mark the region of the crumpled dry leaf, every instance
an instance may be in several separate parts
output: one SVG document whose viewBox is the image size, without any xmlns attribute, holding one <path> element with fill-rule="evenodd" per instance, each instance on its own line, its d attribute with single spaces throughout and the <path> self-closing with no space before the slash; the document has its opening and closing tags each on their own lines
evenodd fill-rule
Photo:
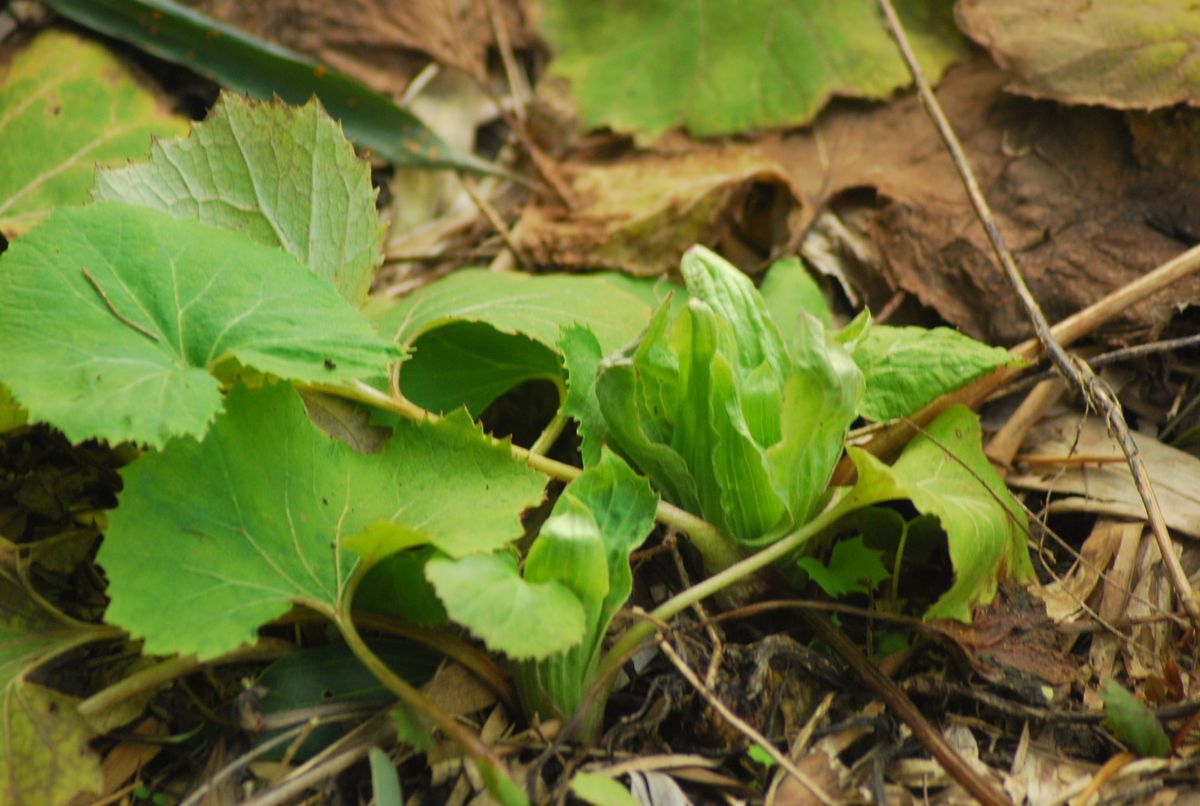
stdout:
<svg viewBox="0 0 1200 806">
<path fill-rule="evenodd" d="M 251 3 L 234 0 L 195 0 L 194 6 L 220 20 L 309 55 L 381 92 L 401 95 L 409 80 L 431 59 L 467 72 L 481 72 L 494 34 L 485 1 L 447 2 L 443 0 L 408 0 L 399 3 L 386 0 L 345 0 L 333 4 L 322 0 L 261 0 Z M 496 0 L 495 4 L 511 41 L 520 46 L 532 40 L 520 4 L 514 0 Z"/>
<path fill-rule="evenodd" d="M 1119 108 L 1155 108 L 1178 103 L 1200 104 L 1200 84 L 1196 77 L 1195 5 L 1187 0 L 1140 0 L 1136 2 L 1094 2 L 1087 0 L 1047 3 L 1043 0 L 959 0 L 954 11 L 960 28 L 988 50 L 996 61 L 1014 75 L 1007 89 L 1027 95 L 1078 104 L 1095 104 Z"/>
<path fill-rule="evenodd" d="M 1003 94 L 1005 76 L 989 62 L 980 59 L 950 71 L 937 93 L 967 152 L 1010 248 L 1015 252 L 1030 287 L 1052 322 L 1063 318 L 1181 252 L 1200 232 L 1200 204 L 1181 206 L 1179 176 L 1186 159 L 1147 160 L 1131 150 L 1125 115 L 1110 110 L 1066 108 Z M 876 263 L 848 259 L 845 269 L 870 306 L 878 310 L 901 288 L 968 334 L 994 344 L 1011 344 L 1031 334 L 1031 328 L 995 261 L 947 153 L 914 95 L 883 106 L 839 105 L 828 111 L 812 130 L 765 141 L 760 147 L 786 166 L 809 206 L 802 211 L 804 225 L 828 204 L 849 230 L 839 248 L 849 252 L 873 243 Z M 1179 305 L 1198 296 L 1200 279 L 1190 278 L 1126 312 L 1112 328 L 1151 330 L 1161 327 Z"/>
<path fill-rule="evenodd" d="M 1089 418 L 1081 424 L 1077 414 L 1067 414 L 1046 420 L 1031 432 L 1024 449 L 1026 454 L 1048 457 L 1106 457 L 1104 464 L 1043 464 L 1028 466 L 1007 476 L 1006 481 L 1011 487 L 1055 492 L 1059 497 L 1049 503 L 1049 511 L 1080 511 L 1141 520 L 1145 518 L 1145 510 L 1119 446 L 1109 435 L 1102 418 Z M 1138 448 L 1153 485 L 1168 527 L 1174 532 L 1200 538 L 1200 458 L 1166 445 L 1148 435 L 1138 434 Z"/>
<path fill-rule="evenodd" d="M 749 144 L 714 146 L 691 144 L 687 151 L 673 154 L 653 153 L 633 154 L 613 163 L 576 163 L 566 167 L 579 206 L 570 212 L 544 204 L 528 206 L 513 234 L 523 251 L 539 263 L 571 267 L 593 267 L 619 269 L 638 276 L 661 274 L 678 266 L 680 255 L 695 243 L 720 244 L 723 253 L 739 263 L 749 262 L 738 257 L 752 252 L 744 242 L 768 246 L 787 241 L 800 222 L 799 194 L 782 167 Z"/>
</svg>

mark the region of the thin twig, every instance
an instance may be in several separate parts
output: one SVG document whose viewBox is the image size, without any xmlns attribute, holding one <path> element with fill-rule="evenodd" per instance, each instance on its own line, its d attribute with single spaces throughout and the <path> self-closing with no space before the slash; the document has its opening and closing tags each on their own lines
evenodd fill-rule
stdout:
<svg viewBox="0 0 1200 806">
<path fill-rule="evenodd" d="M 128 318 L 121 313 L 96 279 L 90 272 L 86 266 L 81 266 L 81 272 L 109 309 L 111 313 L 123 323 L 155 342 L 160 342 L 159 336 L 136 322 Z"/>
<path fill-rule="evenodd" d="M 1097 355 L 1088 359 L 1089 365 L 1094 369 L 1165 352 L 1171 352 L 1190 347 L 1200 345 L 1200 334 L 1146 343 L 1118 349 Z M 1007 396 L 1027 389 L 1049 379 L 1059 377 L 1052 371 L 1048 371 L 1024 378 L 1000 390 L 995 397 Z"/>
<path fill-rule="evenodd" d="M 1011 800 L 970 766 L 944 737 L 925 717 L 904 691 L 888 678 L 839 630 L 822 615 L 802 609 L 801 616 L 834 651 L 911 730 L 920 743 L 930 751 L 949 775 L 980 803 L 998 806 L 1010 804 Z"/>
<path fill-rule="evenodd" d="M 461 185 L 468 196 L 497 232 L 523 268 L 528 269 L 532 265 L 513 236 L 509 228 L 500 217 L 496 210 L 486 198 L 479 194 L 472 181 L 460 171 L 458 175 Z"/>
<path fill-rule="evenodd" d="M 918 64 L 890 0 L 878 0 L 888 27 L 913 77 L 922 103 L 950 154 L 978 217 L 1009 282 L 1025 309 L 1041 347 L 1059 372 L 1081 390 L 1091 404 L 1104 414 L 1110 428 L 1126 456 L 1176 596 L 1194 625 L 1200 626 L 1200 605 L 1195 600 L 1190 584 L 1173 547 L 1160 506 L 1135 442 L 1126 423 L 1119 403 L 1107 386 L 1097 379 L 1085 362 L 1068 355 L 1052 333 L 1039 305 L 1027 286 L 1013 257 L 1006 245 L 959 141 Z"/>
<path fill-rule="evenodd" d="M 716 696 L 694 672 L 675 650 L 665 636 L 660 634 L 658 641 L 660 649 L 692 687 L 733 727 L 759 746 L 818 800 L 827 806 L 833 806 L 837 802 L 827 794 L 816 782 L 797 767 L 787 755 L 779 751 L 770 740 L 738 716 Z"/>
</svg>

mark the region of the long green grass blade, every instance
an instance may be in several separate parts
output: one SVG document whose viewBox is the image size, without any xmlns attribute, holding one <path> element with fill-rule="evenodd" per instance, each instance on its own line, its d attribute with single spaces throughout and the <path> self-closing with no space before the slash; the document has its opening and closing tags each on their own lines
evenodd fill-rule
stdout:
<svg viewBox="0 0 1200 806">
<path fill-rule="evenodd" d="M 348 77 L 309 58 L 222 23 L 170 0 L 48 0 L 47 5 L 75 22 L 131 44 L 155 56 L 186 67 L 229 88 L 266 100 L 275 95 L 292 104 L 302 104 L 315 94 L 332 116 L 340 120 L 347 135 L 395 164 L 413 167 L 447 167 L 494 174 L 500 170 L 486 162 L 451 148 L 418 119 L 385 96 Z"/>
</svg>

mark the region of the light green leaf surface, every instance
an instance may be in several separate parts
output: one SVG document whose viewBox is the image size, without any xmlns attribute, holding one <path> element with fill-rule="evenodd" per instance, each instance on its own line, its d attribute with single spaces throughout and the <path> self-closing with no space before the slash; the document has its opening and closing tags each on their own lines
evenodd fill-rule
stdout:
<svg viewBox="0 0 1200 806">
<path fill-rule="evenodd" d="M 646 324 L 654 308 L 646 293 L 632 291 L 635 282 L 609 274 L 575 275 L 532 275 L 515 272 L 492 272 L 481 269 L 465 269 L 458 271 L 406 297 L 394 305 L 376 309 L 371 316 L 378 330 L 403 345 L 410 345 L 422 334 L 453 321 L 484 323 L 503 333 L 524 335 L 552 349 L 556 347 L 562 328 L 574 324 L 583 324 L 592 330 L 605 353 L 618 349 L 634 339 Z M 642 286 L 653 289 L 654 283 L 642 282 Z"/>
<path fill-rule="evenodd" d="M 96 199 L 124 201 L 246 233 L 256 242 L 284 249 L 318 275 L 332 281 L 342 295 L 356 305 L 364 301 L 374 272 L 382 258 L 383 226 L 378 218 L 368 162 L 359 159 L 340 128 L 313 99 L 299 108 L 276 101 L 258 103 L 227 92 L 220 97 L 206 121 L 195 125 L 187 139 L 154 142 L 148 162 L 98 172 L 94 192 Z"/>
<path fill-rule="evenodd" d="M 160 453 L 145 456 L 122 471 L 124 486 L 98 558 L 108 575 L 112 600 L 106 619 L 145 639 L 147 653 L 195 653 L 204 660 L 254 640 L 256 628 L 301 602 L 326 613 L 338 606 L 357 557 L 340 546 L 341 538 L 360 533 L 379 520 L 389 520 L 426 535 L 429 543 L 454 556 L 494 549 L 521 535 L 520 512 L 540 500 L 545 479 L 512 458 L 507 446 L 490 441 L 462 415 L 424 424 L 401 423 L 380 454 L 360 455 L 310 424 L 298 395 L 287 385 L 276 384 L 254 392 L 237 387 L 229 395 L 226 414 L 219 418 L 202 444 L 188 438 L 174 440 Z"/>
<path fill-rule="evenodd" d="M 582 640 L 585 628 L 585 612 L 583 606 L 569 588 L 555 581 L 533 583 L 522 579 L 510 553 L 472 555 L 456 561 L 444 558 L 431 558 L 426 567 L 426 576 L 433 585 L 452 619 L 483 640 L 490 649 L 504 653 L 514 659 L 541 658 L 569 648 Z"/>
<path fill-rule="evenodd" d="M 562 413 L 576 420 L 582 459 L 585 467 L 590 467 L 599 460 L 602 446 L 607 430 L 596 392 L 596 380 L 602 355 L 602 348 L 594 335 L 588 328 L 581 326 L 570 326 L 564 330 L 558 344 L 567 378 L 567 392 L 562 405 Z"/>
<path fill-rule="evenodd" d="M 369 751 L 369 758 L 371 774 L 373 799 L 376 806 L 403 806 L 404 802 L 397 769 L 388 754 L 376 747 L 372 747 Z"/>
<path fill-rule="evenodd" d="M 1171 754 L 1171 741 L 1152 711 L 1113 679 L 1109 679 L 1099 694 L 1104 703 L 1105 717 L 1104 725 L 1120 740 L 1129 746 L 1130 750 L 1139 756 L 1164 758 Z"/>
<path fill-rule="evenodd" d="M 969 409 L 956 405 L 942 414 L 909 444 L 895 464 L 889 467 L 861 449 L 847 448 L 860 475 L 857 483 L 840 507 L 861 507 L 888 500 L 909 498 L 920 513 L 937 516 L 946 535 L 948 551 L 955 575 L 953 585 L 926 611 L 925 618 L 949 618 L 970 622 L 973 607 L 991 603 L 1000 581 L 1011 578 L 1019 582 L 1031 578 L 1033 571 L 1026 547 L 1027 518 L 982 452 L 979 420 Z"/>
<path fill-rule="evenodd" d="M 680 124 L 700 137 L 770 127 L 808 123 L 832 95 L 882 99 L 911 81 L 873 0 L 812 0 L 790 3 L 755 0 L 734 4 L 684 0 L 653 0 L 618 6 L 599 0 L 546 0 L 542 30 L 556 53 L 550 70 L 568 79 L 586 124 L 654 135 Z M 927 77 L 935 82 L 948 65 L 966 55 L 966 45 L 954 26 L 951 0 L 907 0 L 895 3 Z"/>
<path fill-rule="evenodd" d="M 634 797 L 626 787 L 611 777 L 580 771 L 572 777 L 570 788 L 573 795 L 591 806 L 640 806 L 640 801 Z"/>
<path fill-rule="evenodd" d="M 62 30 L 46 30 L 15 56 L 0 80 L 0 233 L 10 239 L 22 234 L 56 207 L 86 203 L 94 179 L 96 163 L 115 164 L 144 155 L 154 137 L 174 136 L 187 131 L 187 120 L 169 113 L 139 77 L 103 46 Z"/>
<path fill-rule="evenodd" d="M 767 271 L 759 288 L 765 306 L 787 342 L 800 312 L 805 311 L 817 319 L 826 329 L 831 326 L 832 315 L 821 288 L 808 272 L 798 257 L 776 260 Z"/>
<path fill-rule="evenodd" d="M 294 381 L 330 383 L 380 374 L 398 352 L 374 333 L 366 319 L 329 286 L 284 252 L 253 243 L 243 235 L 139 207 L 107 201 L 76 210 L 59 210 L 0 257 L 0 379 L 35 420 L 51 422 L 75 442 L 91 437 L 144 442 L 157 448 L 174 435 L 202 436 L 221 405 L 218 380 L 210 373 L 233 369 L 233 362 Z"/>
<path fill-rule="evenodd" d="M 626 604 L 632 590 L 632 574 L 629 564 L 630 554 L 645 541 L 653 528 L 658 499 L 646 480 L 636 475 L 623 460 L 606 450 L 600 460 L 568 485 L 526 557 L 526 578 L 545 580 L 556 579 L 574 591 L 586 610 L 586 633 L 582 642 L 568 651 L 536 663 L 519 664 L 513 671 L 527 708 L 548 718 L 570 716 L 580 707 L 597 664 L 607 630 L 618 610 Z M 603 714 L 602 703 L 593 701 L 594 714 Z"/>
<path fill-rule="evenodd" d="M 559 356 L 561 339 L 568 328 L 581 327 L 590 330 L 601 353 L 610 352 L 634 341 L 649 319 L 658 298 L 660 284 L 608 274 L 578 275 L 534 275 L 462 269 L 396 303 L 375 307 L 371 315 L 379 331 L 414 349 L 414 357 L 401 368 L 400 379 L 402 393 L 424 407 L 443 412 L 463 404 L 476 416 L 497 397 L 525 381 L 542 378 L 564 386 Z M 572 416 L 585 416 L 582 400 L 590 394 L 585 387 L 574 393 Z M 588 450 L 594 457 L 599 451 L 599 440 L 589 440 Z"/>
<path fill-rule="evenodd" d="M 960 0 L 955 11 L 963 30 L 987 50 L 1012 79 L 1009 88 L 1027 95 L 1073 104 L 1099 105 L 1125 109 L 1153 109 L 1183 103 L 1193 106 L 1200 104 L 1200 78 L 1195 67 L 1198 28 L 1195 6 L 1187 0 L 1148 0 L 1069 4 L 1048 4 L 1035 0 Z"/>
<path fill-rule="evenodd" d="M 889 578 L 890 573 L 881 562 L 881 550 L 867 547 L 861 535 L 836 542 L 827 563 L 822 563 L 814 557 L 808 556 L 799 558 L 798 564 L 829 597 L 836 598 L 852 594 L 866 594 L 875 589 L 879 583 Z"/>
<path fill-rule="evenodd" d="M 634 462 L 672 502 L 700 515 L 740 543 L 755 545 L 776 539 L 793 526 L 805 522 L 817 510 L 841 451 L 847 429 L 856 415 L 862 384 L 861 374 L 841 344 L 828 338 L 818 320 L 800 310 L 788 344 L 758 292 L 745 274 L 707 249 L 697 246 L 684 255 L 681 268 L 691 298 L 673 317 L 666 305 L 657 311 L 636 348 L 603 360 L 595 389 L 611 444 Z"/>
<path fill-rule="evenodd" d="M 861 415 L 873 420 L 881 421 L 909 415 L 937 397 L 959 388 L 998 367 L 1021 362 L 1005 349 L 986 345 L 949 328 L 895 327 L 873 324 L 851 353 L 866 378 L 866 392 L 861 405 Z"/>
</svg>

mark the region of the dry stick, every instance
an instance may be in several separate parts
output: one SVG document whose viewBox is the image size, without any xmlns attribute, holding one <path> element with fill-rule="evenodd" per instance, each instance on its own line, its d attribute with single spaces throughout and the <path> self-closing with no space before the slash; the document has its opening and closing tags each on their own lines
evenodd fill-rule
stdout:
<svg viewBox="0 0 1200 806">
<path fill-rule="evenodd" d="M 475 205 L 497 232 L 523 268 L 528 269 L 532 265 L 519 245 L 515 240 L 510 230 L 488 200 L 479 194 L 471 181 L 460 171 L 458 177 L 464 190 Z"/>
<path fill-rule="evenodd" d="M 525 107 L 529 99 L 529 87 L 516 61 L 507 29 L 501 16 L 495 0 L 486 0 L 487 11 L 514 104 L 513 115 L 519 123 L 525 124 Z"/>
<path fill-rule="evenodd" d="M 1177 281 L 1200 270 L 1200 244 L 1180 254 L 1150 272 L 1055 325 L 1049 332 L 1064 347 L 1086 335 L 1132 306 Z M 895 457 L 916 433 L 914 425 L 925 426 L 953 404 L 960 404 L 972 407 L 982 402 L 1024 372 L 1024 368 L 1004 366 L 959 389 L 936 398 L 906 420 L 895 423 L 878 432 L 864 448 L 876 456 L 887 460 Z M 1010 352 L 1021 358 L 1034 359 L 1041 355 L 1041 345 L 1037 339 L 1031 339 L 1012 348 Z M 843 486 L 852 482 L 854 475 L 853 463 L 843 457 L 834 475 L 832 485 Z"/>
<path fill-rule="evenodd" d="M 658 642 L 660 649 L 692 687 L 733 727 L 759 746 L 814 796 L 819 801 L 827 806 L 834 806 L 835 802 L 812 778 L 799 769 L 787 755 L 779 751 L 771 741 L 752 726 L 739 717 L 701 680 L 676 651 L 667 638 L 660 633 Z"/>
<path fill-rule="evenodd" d="M 1200 606 L 1194 598 L 1189 581 L 1175 552 L 1155 493 L 1135 442 L 1126 423 L 1118 401 L 1106 385 L 1100 382 L 1081 359 L 1070 357 L 1056 340 L 1037 302 L 1025 283 L 1013 257 L 1006 245 L 960 144 L 922 72 L 910 47 L 902 27 L 889 0 L 878 0 L 888 27 L 913 77 L 922 103 L 937 129 L 950 154 L 974 208 L 1008 280 L 1025 308 L 1041 346 L 1059 372 L 1081 390 L 1092 405 L 1104 413 L 1110 429 L 1120 444 L 1128 462 L 1176 595 L 1194 625 L 1200 626 Z"/>
<path fill-rule="evenodd" d="M 980 803 L 998 806 L 1010 804 L 1011 800 L 968 764 L 926 718 L 908 696 L 873 663 L 839 630 L 823 616 L 802 610 L 800 614 L 808 624 L 884 702 L 888 708 L 906 723 L 920 743 L 930 751 L 949 775 Z"/>
</svg>

